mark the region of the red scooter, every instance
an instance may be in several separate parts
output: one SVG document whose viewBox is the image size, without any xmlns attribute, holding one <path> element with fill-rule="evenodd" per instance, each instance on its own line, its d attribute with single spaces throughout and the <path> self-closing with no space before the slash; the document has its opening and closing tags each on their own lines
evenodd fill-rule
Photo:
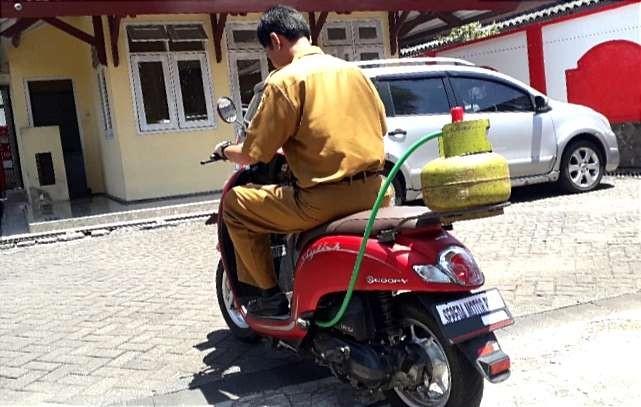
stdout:
<svg viewBox="0 0 641 407">
<path fill-rule="evenodd" d="M 327 322 L 339 312 L 345 298 L 370 212 L 366 211 L 336 220 L 300 234 L 272 235 L 272 251 L 280 287 L 290 297 L 290 314 L 284 317 L 258 318 L 246 313 L 245 304 L 259 292 L 237 279 L 233 245 L 222 218 L 222 198 L 217 217 L 219 250 L 222 256 L 216 274 L 216 291 L 221 312 L 232 333 L 241 341 L 252 342 L 264 337 L 272 340 L 276 346 L 313 358 L 317 363 L 328 367 L 335 376 L 358 389 L 374 393 L 383 392 L 393 406 L 461 407 L 480 406 L 485 378 L 493 383 L 504 381 L 510 375 L 510 359 L 501 349 L 493 332 L 514 322 L 498 290 L 478 291 L 484 282 L 484 277 L 470 252 L 448 232 L 453 222 L 462 218 L 489 216 L 501 214 L 504 206 L 498 205 L 460 212 L 435 213 L 422 206 L 402 206 L 382 208 L 374 222 L 353 292 L 341 317 L 331 327 Z M 246 184 L 277 184 L 290 182 L 285 156 L 277 155 L 270 163 L 239 168 L 225 184 L 223 196 L 233 187 Z M 238 119 L 235 106 L 228 97 L 218 100 L 218 112 L 224 121 L 243 129 L 246 122 Z M 217 161 L 220 157 L 213 156 L 202 164 Z"/>
</svg>

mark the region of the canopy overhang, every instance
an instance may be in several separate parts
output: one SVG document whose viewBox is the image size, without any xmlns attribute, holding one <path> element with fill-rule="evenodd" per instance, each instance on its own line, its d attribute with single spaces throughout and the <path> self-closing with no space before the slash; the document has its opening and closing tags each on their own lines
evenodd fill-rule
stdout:
<svg viewBox="0 0 641 407">
<path fill-rule="evenodd" d="M 88 1 L 84 0 L 0 0 L 2 16 L 6 18 L 32 18 L 109 15 L 167 14 L 196 13 L 235 13 L 262 12 L 275 4 L 284 4 L 305 12 L 314 12 L 389 11 L 437 11 L 482 10 L 507 11 L 515 9 L 522 1 L 508 0 L 361 0 L 252 0 L 157 0 L 153 1 L 97 0 Z"/>
<path fill-rule="evenodd" d="M 308 14 L 312 33 L 312 41 L 316 44 L 329 12 L 347 13 L 359 11 L 383 11 L 388 13 L 390 49 L 394 55 L 400 46 L 412 45 L 416 41 L 425 41 L 461 25 L 474 21 L 520 12 L 560 0 L 528 1 L 506 0 L 313 0 L 139 0 L 131 1 L 115 0 L 0 0 L 0 35 L 11 39 L 14 46 L 18 46 L 21 34 L 37 23 L 45 22 L 95 47 L 101 64 L 106 64 L 106 56 L 103 29 L 103 16 L 107 16 L 107 24 L 110 34 L 114 65 L 118 66 L 118 38 L 122 17 L 131 16 L 173 14 L 210 14 L 217 62 L 222 60 L 221 40 L 228 15 L 262 12 L 275 4 L 288 5 Z M 93 35 L 77 29 L 59 17 L 92 16 L 94 31 Z"/>
</svg>

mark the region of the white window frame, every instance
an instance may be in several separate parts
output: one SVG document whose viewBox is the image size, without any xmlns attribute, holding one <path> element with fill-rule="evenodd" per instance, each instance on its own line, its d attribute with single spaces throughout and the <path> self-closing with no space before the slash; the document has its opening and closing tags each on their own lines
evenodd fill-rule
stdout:
<svg viewBox="0 0 641 407">
<path fill-rule="evenodd" d="M 213 127 L 215 124 L 214 118 L 213 97 L 213 91 L 211 88 L 211 84 L 208 66 L 208 60 L 207 55 L 203 52 L 175 52 L 169 57 L 172 61 L 173 72 L 176 74 L 172 76 L 175 83 L 175 90 L 176 102 L 178 110 L 178 119 L 180 128 L 194 128 Z M 180 73 L 178 67 L 178 61 L 186 61 L 191 61 L 196 60 L 200 61 L 204 96 L 205 96 L 207 119 L 195 121 L 188 121 L 185 115 L 183 102 L 182 89 L 180 85 Z"/>
<path fill-rule="evenodd" d="M 178 125 L 177 120 L 176 104 L 173 95 L 169 65 L 169 55 L 163 54 L 131 54 L 133 80 L 134 84 L 136 110 L 137 110 L 139 127 L 142 132 L 170 130 L 177 129 Z M 163 70 L 165 89 L 167 100 L 169 118 L 168 123 L 151 124 L 147 123 L 138 65 L 141 62 L 161 62 Z"/>
<path fill-rule="evenodd" d="M 204 50 L 193 51 L 139 52 L 132 52 L 129 48 L 129 42 L 126 36 L 127 51 L 130 65 L 129 71 L 131 87 L 134 98 L 134 112 L 138 122 L 138 134 L 143 134 L 178 132 L 190 131 L 202 129 L 217 129 L 217 120 L 214 111 L 214 91 L 210 72 L 209 55 L 209 40 L 203 40 Z M 207 113 L 208 117 L 207 121 L 189 122 L 185 120 L 178 71 L 175 60 L 183 58 L 194 60 L 196 56 L 202 56 L 201 63 Z M 146 118 L 138 68 L 138 62 L 157 62 L 162 62 L 164 79 L 170 118 L 169 123 L 161 124 L 150 124 L 146 122 Z M 126 25 L 170 25 L 193 24 L 193 22 L 179 21 L 146 21 L 144 22 L 133 22 Z M 204 25 L 201 22 L 196 22 L 196 24 Z"/>
<path fill-rule="evenodd" d="M 262 81 L 264 81 L 268 74 L 268 67 L 267 56 L 263 53 L 259 54 L 247 52 L 241 52 L 230 50 L 229 54 L 229 58 L 231 82 L 232 98 L 238 109 L 242 109 L 242 106 L 240 94 L 240 89 L 239 76 L 237 66 L 237 60 L 260 60 Z"/>
<path fill-rule="evenodd" d="M 378 20 L 347 20 L 345 21 L 337 21 L 325 24 L 323 28 L 321 37 L 323 48 L 326 53 L 351 61 L 356 61 L 360 60 L 360 52 L 376 52 L 382 60 L 385 55 L 384 41 L 381 22 Z M 346 40 L 332 41 L 328 39 L 328 28 L 338 28 L 346 28 L 347 36 Z M 361 39 L 358 34 L 358 27 L 375 27 L 377 34 L 377 38 L 373 39 Z"/>
<path fill-rule="evenodd" d="M 329 46 L 323 47 L 325 53 L 347 61 L 354 61 L 357 56 L 354 51 L 355 51 L 355 47 L 351 45 L 343 45 L 341 46 Z"/>
<path fill-rule="evenodd" d="M 379 21 L 373 20 L 368 20 L 366 21 L 353 21 L 353 32 L 354 42 L 356 46 L 361 45 L 368 44 L 383 45 L 383 38 L 381 26 Z M 376 39 L 362 39 L 359 37 L 359 33 L 358 29 L 361 27 L 372 27 L 376 29 Z"/>
<path fill-rule="evenodd" d="M 102 67 L 97 70 L 97 77 L 99 94 L 101 111 L 102 115 L 104 135 L 106 139 L 110 139 L 114 138 L 112 110 L 112 105 L 111 107 L 109 92 L 106 80 L 106 74 L 105 69 Z"/>
<path fill-rule="evenodd" d="M 245 22 L 241 23 L 237 22 L 232 23 L 228 23 L 225 29 L 226 41 L 228 50 L 258 50 L 262 51 L 263 48 L 256 37 L 255 43 L 235 43 L 233 36 L 233 31 L 251 31 L 255 32 L 258 21 L 255 22 Z"/>
<path fill-rule="evenodd" d="M 354 41 L 352 26 L 352 23 L 349 21 L 341 21 L 339 22 L 329 22 L 325 24 L 322 30 L 322 42 L 325 46 L 329 46 L 346 45 L 352 46 Z M 345 29 L 346 35 L 346 39 L 342 40 L 330 40 L 328 37 L 328 30 L 332 28 L 341 28 Z"/>
<path fill-rule="evenodd" d="M 377 59 L 383 59 L 384 57 L 384 47 L 381 45 L 367 45 L 369 46 L 364 46 L 356 47 L 356 53 L 355 57 L 357 61 L 361 61 L 361 54 L 364 53 L 375 53 L 379 54 Z"/>
</svg>

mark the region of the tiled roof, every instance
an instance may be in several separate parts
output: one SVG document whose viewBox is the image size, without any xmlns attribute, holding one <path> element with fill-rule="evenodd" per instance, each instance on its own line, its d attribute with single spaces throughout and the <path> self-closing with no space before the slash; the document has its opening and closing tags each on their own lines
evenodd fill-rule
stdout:
<svg viewBox="0 0 641 407">
<path fill-rule="evenodd" d="M 526 24 L 575 11 L 578 9 L 589 7 L 605 1 L 603 0 L 573 0 L 535 11 L 484 26 L 480 29 L 498 29 L 499 32 L 511 29 Z M 406 48 L 401 50 L 401 55 L 407 57 L 417 55 L 429 50 L 437 49 L 447 45 L 458 43 L 457 41 L 438 39 L 415 46 Z"/>
</svg>

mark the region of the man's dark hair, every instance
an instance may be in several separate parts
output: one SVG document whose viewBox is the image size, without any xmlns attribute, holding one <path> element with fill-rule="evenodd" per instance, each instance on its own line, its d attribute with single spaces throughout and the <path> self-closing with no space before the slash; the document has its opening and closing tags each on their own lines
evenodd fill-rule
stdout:
<svg viewBox="0 0 641 407">
<path fill-rule="evenodd" d="M 269 8 L 261 17 L 257 29 L 257 36 L 260 43 L 264 48 L 272 45 L 269 37 L 271 32 L 282 35 L 290 41 L 294 41 L 304 37 L 310 38 L 310 29 L 308 24 L 303 15 L 292 7 L 279 5 Z"/>
</svg>

